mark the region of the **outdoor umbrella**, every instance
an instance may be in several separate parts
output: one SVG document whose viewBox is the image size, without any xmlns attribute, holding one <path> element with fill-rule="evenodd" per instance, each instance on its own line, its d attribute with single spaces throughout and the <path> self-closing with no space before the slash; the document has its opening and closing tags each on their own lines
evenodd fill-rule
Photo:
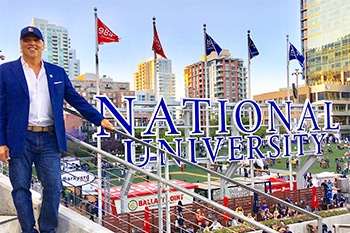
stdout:
<svg viewBox="0 0 350 233">
<path fill-rule="evenodd" d="M 182 207 L 183 209 L 183 205 L 181 201 L 178 201 L 178 208 L 177 206 L 178 214 L 178 222 L 181 228 L 182 227 L 184 226 L 183 212 Z"/>
<path fill-rule="evenodd" d="M 225 212 L 224 213 L 224 220 L 226 223 L 226 225 L 229 220 L 230 216 L 231 215 Z M 224 200 L 224 204 L 222 204 L 226 207 L 228 207 L 228 199 L 225 195 Z"/>
<path fill-rule="evenodd" d="M 320 205 L 319 204 L 316 192 L 316 188 L 317 187 L 313 186 L 312 190 L 313 192 L 312 205 L 315 209 L 316 208 Z"/>
<path fill-rule="evenodd" d="M 177 209 L 179 214 L 183 212 L 182 211 L 183 206 L 182 201 L 178 201 L 178 205 Z"/>
<path fill-rule="evenodd" d="M 254 193 L 253 208 L 253 213 L 256 214 L 258 213 L 259 209 L 259 205 L 258 194 Z"/>
<path fill-rule="evenodd" d="M 145 208 L 145 217 L 144 224 L 143 228 L 145 232 L 150 233 L 150 229 L 149 214 L 150 211 L 147 205 Z"/>
</svg>

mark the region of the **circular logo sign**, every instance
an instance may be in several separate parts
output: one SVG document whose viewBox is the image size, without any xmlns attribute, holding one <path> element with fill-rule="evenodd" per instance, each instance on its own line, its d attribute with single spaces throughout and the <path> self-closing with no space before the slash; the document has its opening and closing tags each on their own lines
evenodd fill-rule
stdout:
<svg viewBox="0 0 350 233">
<path fill-rule="evenodd" d="M 128 207 L 130 211 L 132 211 L 136 210 L 138 206 L 136 201 L 135 200 L 131 200 L 128 204 Z"/>
</svg>

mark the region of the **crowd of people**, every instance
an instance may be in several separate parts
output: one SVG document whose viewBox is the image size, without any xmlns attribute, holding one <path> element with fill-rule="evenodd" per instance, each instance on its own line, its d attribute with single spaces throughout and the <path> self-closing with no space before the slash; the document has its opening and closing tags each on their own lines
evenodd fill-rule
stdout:
<svg viewBox="0 0 350 233">
<path fill-rule="evenodd" d="M 174 223 L 176 232 L 185 233 L 199 233 L 210 232 L 218 230 L 223 228 L 223 227 L 220 222 L 216 219 L 214 214 L 208 215 L 210 216 L 205 216 L 201 209 L 197 209 L 195 216 L 196 218 L 196 226 L 192 225 L 193 226 L 186 225 L 182 215 L 182 211 L 179 211 L 179 213 Z"/>
<path fill-rule="evenodd" d="M 323 186 L 324 192 L 323 203 L 327 205 L 335 205 L 341 207 L 343 207 L 345 203 L 345 198 L 343 194 L 340 194 L 340 195 L 336 192 L 333 193 L 332 188 L 333 190 L 333 185 L 331 181 L 329 180 L 324 180 L 321 184 L 322 188 Z"/>
<path fill-rule="evenodd" d="M 272 220 L 270 219 L 279 220 L 279 222 L 275 222 L 272 227 L 275 231 L 276 230 L 281 233 L 291 233 L 289 226 L 286 226 L 284 219 L 291 217 L 297 216 L 299 214 L 297 212 L 287 207 L 283 207 L 279 205 L 273 207 L 274 211 L 271 213 L 269 208 L 267 204 L 263 204 L 259 209 L 260 215 L 256 214 L 248 213 L 246 216 L 251 219 L 259 221 Z M 176 232 L 185 233 L 199 233 L 212 232 L 224 228 L 224 227 L 217 219 L 214 214 L 208 214 L 207 216 L 200 210 L 202 209 L 197 209 L 195 216 L 196 220 L 196 226 L 188 227 L 183 220 L 183 217 L 179 216 L 177 218 L 175 221 L 175 228 Z M 247 223 L 237 218 L 231 218 L 226 224 L 227 227 L 234 226 L 246 225 Z M 235 210 L 238 214 L 245 215 L 244 210 L 242 206 L 238 206 Z M 290 196 L 286 201 L 291 203 L 292 201 Z"/>
</svg>

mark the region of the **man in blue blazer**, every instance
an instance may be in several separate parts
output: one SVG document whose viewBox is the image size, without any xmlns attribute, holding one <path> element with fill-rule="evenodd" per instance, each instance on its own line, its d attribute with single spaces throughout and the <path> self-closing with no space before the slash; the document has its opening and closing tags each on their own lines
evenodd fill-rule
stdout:
<svg viewBox="0 0 350 233">
<path fill-rule="evenodd" d="M 54 232 L 58 224 L 58 211 L 62 186 L 60 164 L 61 151 L 67 151 L 65 126 L 63 116 L 63 103 L 64 99 L 87 119 L 96 125 L 109 129 L 114 129 L 113 125 L 107 120 L 82 97 L 76 92 L 68 78 L 64 68 L 42 61 L 42 54 L 44 44 L 43 37 L 39 29 L 30 26 L 22 29 L 20 37 L 20 44 L 22 55 L 18 60 L 0 65 L 0 160 L 9 164 L 9 174 L 13 188 L 12 195 L 23 232 L 38 232 L 35 228 L 35 219 L 34 219 L 30 189 L 32 169 L 32 164 L 34 163 L 38 177 L 43 187 L 43 193 L 41 210 L 38 222 L 40 232 Z"/>
</svg>

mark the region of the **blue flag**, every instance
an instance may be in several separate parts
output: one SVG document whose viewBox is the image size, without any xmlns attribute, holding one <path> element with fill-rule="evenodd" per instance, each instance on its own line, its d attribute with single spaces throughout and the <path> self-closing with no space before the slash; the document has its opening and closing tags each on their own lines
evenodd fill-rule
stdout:
<svg viewBox="0 0 350 233">
<path fill-rule="evenodd" d="M 248 37 L 248 43 L 249 47 L 250 59 L 252 59 L 254 57 L 259 55 L 259 53 L 254 43 L 250 37 Z"/>
<path fill-rule="evenodd" d="M 289 54 L 289 60 L 297 59 L 301 67 L 304 67 L 304 60 L 305 60 L 302 54 L 290 43 Z"/>
<path fill-rule="evenodd" d="M 219 56 L 222 50 L 220 46 L 206 33 L 206 56 L 210 55 L 211 53 L 215 51 Z"/>
</svg>

